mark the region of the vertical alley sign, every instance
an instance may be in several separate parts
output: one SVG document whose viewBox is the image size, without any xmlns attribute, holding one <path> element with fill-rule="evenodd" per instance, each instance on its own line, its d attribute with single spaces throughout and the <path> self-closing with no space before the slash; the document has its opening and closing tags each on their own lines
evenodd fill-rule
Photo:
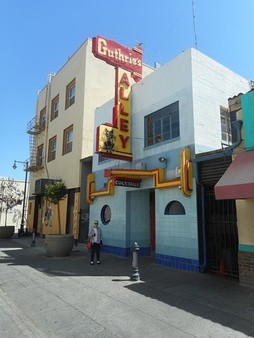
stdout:
<svg viewBox="0 0 254 338">
<path fill-rule="evenodd" d="M 111 40 L 100 37 L 93 38 L 92 51 L 95 56 L 100 59 L 115 67 L 115 103 L 113 110 L 112 122 L 107 122 L 97 127 L 96 134 L 96 152 L 101 154 L 101 156 L 115 158 L 130 161 L 132 160 L 131 145 L 131 77 L 137 82 L 142 78 L 142 49 L 138 47 L 131 49 L 129 49 Z"/>
</svg>

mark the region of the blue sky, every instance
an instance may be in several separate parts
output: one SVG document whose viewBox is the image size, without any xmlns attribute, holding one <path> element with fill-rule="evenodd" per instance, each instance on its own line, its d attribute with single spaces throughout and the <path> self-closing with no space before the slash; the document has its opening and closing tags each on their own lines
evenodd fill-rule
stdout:
<svg viewBox="0 0 254 338">
<path fill-rule="evenodd" d="M 165 64 L 184 50 L 194 46 L 197 41 L 197 49 L 249 80 L 254 80 L 254 51 L 253 36 L 254 26 L 253 22 L 254 0 L 194 0 L 196 36 L 195 40 L 193 20 L 192 0 L 158 0 L 154 2 L 143 0 L 132 1 L 104 0 L 0 0 L 1 9 L 0 14 L 1 44 L 0 63 L 1 71 L 0 94 L 1 99 L 0 114 L 1 120 L 0 177 L 24 178 L 23 165 L 19 164 L 16 170 L 12 170 L 13 160 L 24 161 L 29 158 L 29 137 L 26 131 L 28 122 L 34 117 L 36 100 L 39 91 L 46 85 L 48 73 L 57 72 L 67 60 L 87 38 L 100 35 L 131 48 L 138 42 L 142 42 L 144 46 L 143 62 L 153 66 L 155 62 Z"/>
</svg>

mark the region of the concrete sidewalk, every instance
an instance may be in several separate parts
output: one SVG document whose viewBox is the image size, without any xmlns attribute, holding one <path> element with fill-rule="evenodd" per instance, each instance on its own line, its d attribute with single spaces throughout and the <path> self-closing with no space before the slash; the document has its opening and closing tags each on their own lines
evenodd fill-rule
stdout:
<svg viewBox="0 0 254 338">
<path fill-rule="evenodd" d="M 234 280 L 212 275 L 180 271 L 155 265 L 151 257 L 139 257 L 140 282 L 130 281 L 131 270 L 131 258 L 124 258 L 102 253 L 102 264 L 91 266 L 90 261 L 85 245 L 80 244 L 74 248 L 70 256 L 63 258 L 47 258 L 43 246 L 43 239 L 36 238 L 36 247 L 31 247 L 31 236 L 0 241 L 0 337 L 100 337 L 214 337 L 254 337 L 254 289 L 241 286 Z"/>
</svg>

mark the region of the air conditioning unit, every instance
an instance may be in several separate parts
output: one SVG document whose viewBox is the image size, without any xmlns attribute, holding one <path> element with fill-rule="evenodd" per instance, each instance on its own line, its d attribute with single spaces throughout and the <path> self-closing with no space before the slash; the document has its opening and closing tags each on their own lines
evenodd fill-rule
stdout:
<svg viewBox="0 0 254 338">
<path fill-rule="evenodd" d="M 45 186 L 48 185 L 52 184 L 58 180 L 50 179 L 40 179 L 35 181 L 35 189 L 34 194 L 37 195 L 43 195 L 45 191 Z"/>
</svg>

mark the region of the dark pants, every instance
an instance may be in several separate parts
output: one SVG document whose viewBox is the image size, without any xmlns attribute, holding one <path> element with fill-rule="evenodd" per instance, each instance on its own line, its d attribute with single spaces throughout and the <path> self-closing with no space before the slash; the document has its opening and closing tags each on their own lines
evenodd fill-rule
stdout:
<svg viewBox="0 0 254 338">
<path fill-rule="evenodd" d="M 100 253 L 101 245 L 98 243 L 94 243 L 91 248 L 91 262 L 95 261 L 94 260 L 95 252 L 96 254 L 97 261 L 101 260 L 100 259 Z"/>
</svg>

